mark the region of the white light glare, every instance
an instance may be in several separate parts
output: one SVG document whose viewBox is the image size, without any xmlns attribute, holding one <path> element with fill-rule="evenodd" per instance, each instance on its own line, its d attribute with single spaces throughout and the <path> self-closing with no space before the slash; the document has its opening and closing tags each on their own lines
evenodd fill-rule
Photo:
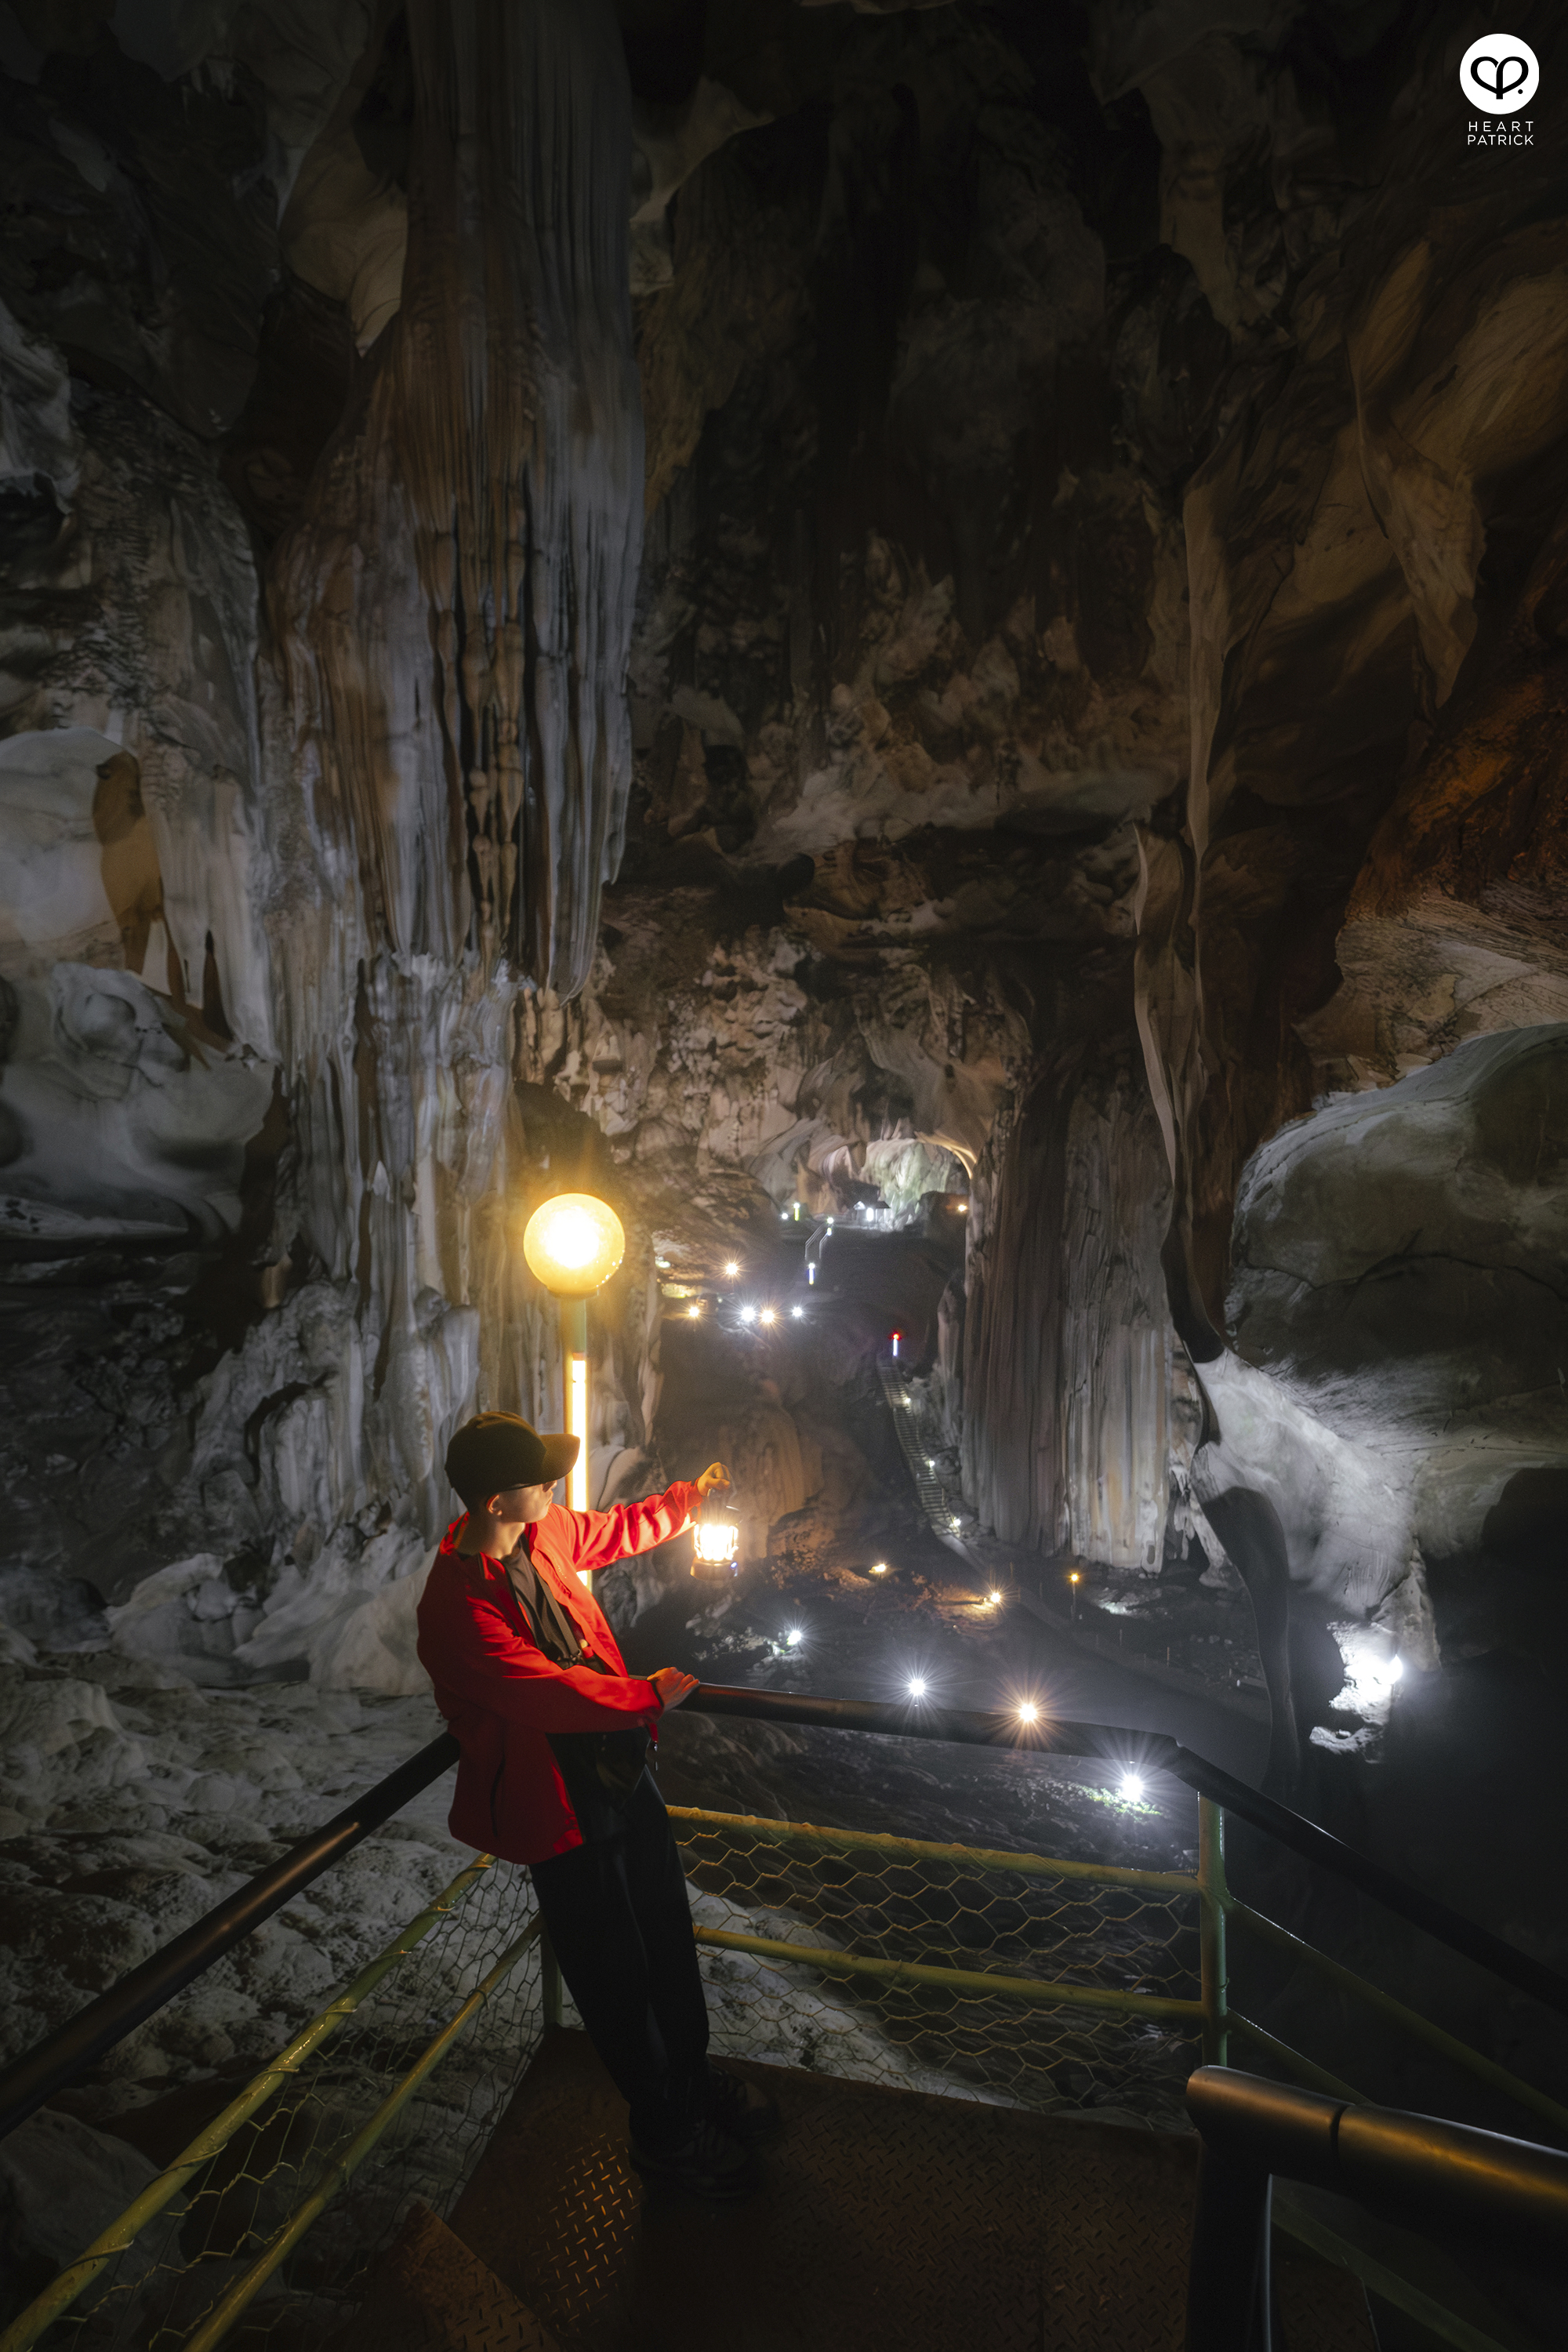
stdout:
<svg viewBox="0 0 1568 2352">
<path fill-rule="evenodd" d="M 1032 1724 L 1037 1719 L 1038 1710 L 1035 1703 L 1026 1701 L 1019 1705 L 1017 1711 L 1019 1721 L 1027 1724 Z"/>
<path fill-rule="evenodd" d="M 998 1591 L 991 1591 L 987 1596 L 989 1605 L 996 1605 L 1000 1602 L 1002 1596 Z"/>
<path fill-rule="evenodd" d="M 1131 1771 L 1124 1773 L 1121 1782 L 1119 1793 L 1123 1801 L 1130 1803 L 1135 1803 L 1142 1800 L 1144 1790 L 1144 1783 L 1141 1777 Z"/>
<path fill-rule="evenodd" d="M 802 1628 L 795 1627 L 788 1630 L 786 1636 L 786 1643 L 789 1647 L 797 1647 L 802 1642 L 804 1637 Z"/>
<path fill-rule="evenodd" d="M 749 1323 L 755 1320 L 757 1311 L 754 1307 L 749 1305 L 741 1308 L 742 1319 Z"/>
<path fill-rule="evenodd" d="M 879 1562 L 871 1566 L 869 1571 L 873 1575 L 884 1575 L 889 1572 L 887 1562 Z"/>
<path fill-rule="evenodd" d="M 740 1266 L 738 1261 L 731 1260 L 725 1263 L 724 1271 L 727 1277 L 732 1278 L 738 1276 L 740 1271 Z"/>
<path fill-rule="evenodd" d="M 801 1305 L 797 1304 L 792 1307 L 791 1312 L 793 1319 L 801 1319 L 804 1315 L 804 1308 Z"/>
<path fill-rule="evenodd" d="M 910 1678 L 909 1685 L 909 1694 L 912 1698 L 921 1699 L 926 1695 L 927 1685 L 925 1679 L 920 1675 Z"/>
<path fill-rule="evenodd" d="M 700 1318 L 701 1312 L 700 1304 L 692 1304 L 688 1310 L 689 1318 L 695 1319 Z"/>
<path fill-rule="evenodd" d="M 765 1326 L 772 1326 L 777 1319 L 775 1311 L 772 1307 L 763 1308 L 759 1319 Z"/>
</svg>

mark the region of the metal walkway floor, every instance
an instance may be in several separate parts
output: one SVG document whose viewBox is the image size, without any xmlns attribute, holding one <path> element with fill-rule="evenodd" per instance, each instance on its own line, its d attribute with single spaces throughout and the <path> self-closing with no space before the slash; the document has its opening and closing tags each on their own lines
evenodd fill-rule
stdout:
<svg viewBox="0 0 1568 2352">
<path fill-rule="evenodd" d="M 378 2278 L 343 2352 L 1180 2352 L 1195 2141 L 777 2069 L 742 2066 L 778 2096 L 786 2130 L 763 2151 L 763 2190 L 741 2207 L 719 2208 L 646 2189 L 626 2162 L 626 2110 L 582 2034 L 556 2031 L 546 2039 L 445 2228 L 420 2214 Z M 1308 2260 L 1279 2266 L 1287 2352 L 1375 2352 L 1362 2291 L 1347 2274 Z"/>
</svg>

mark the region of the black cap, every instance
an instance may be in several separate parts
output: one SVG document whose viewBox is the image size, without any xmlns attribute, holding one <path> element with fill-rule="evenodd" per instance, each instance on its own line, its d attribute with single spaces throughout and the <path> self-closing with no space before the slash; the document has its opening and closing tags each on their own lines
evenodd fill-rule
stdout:
<svg viewBox="0 0 1568 2352">
<path fill-rule="evenodd" d="M 577 1459 L 581 1440 L 568 1433 L 542 1434 L 520 1417 L 498 1411 L 477 1414 L 455 1433 L 445 1454 L 447 1477 L 466 1504 L 480 1505 L 490 1496 L 516 1486 L 552 1485 L 568 1474 Z"/>
</svg>

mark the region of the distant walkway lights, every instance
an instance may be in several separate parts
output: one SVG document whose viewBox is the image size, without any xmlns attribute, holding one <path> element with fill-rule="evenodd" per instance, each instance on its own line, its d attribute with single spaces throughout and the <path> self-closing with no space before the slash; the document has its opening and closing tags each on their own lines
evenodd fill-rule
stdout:
<svg viewBox="0 0 1568 2352">
<path fill-rule="evenodd" d="M 566 1429 L 579 1439 L 577 1458 L 567 1478 L 567 1504 L 576 1511 L 589 1508 L 588 1483 L 590 1411 L 586 1301 L 620 1265 L 626 1242 L 621 1222 L 606 1203 L 586 1193 L 566 1193 L 547 1202 L 535 1212 L 524 1231 L 522 1247 L 531 1273 L 558 1301 L 564 1378 Z"/>
</svg>

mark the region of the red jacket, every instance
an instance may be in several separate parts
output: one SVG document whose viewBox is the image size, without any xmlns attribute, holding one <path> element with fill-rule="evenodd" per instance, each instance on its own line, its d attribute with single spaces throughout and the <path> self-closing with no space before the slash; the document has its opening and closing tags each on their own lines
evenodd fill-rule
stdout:
<svg viewBox="0 0 1568 2352">
<path fill-rule="evenodd" d="M 669 1539 L 687 1527 L 701 1498 L 695 1485 L 679 1481 L 661 1496 L 597 1512 L 576 1513 L 553 1504 L 530 1529 L 531 1565 L 574 1621 L 592 1654 L 615 1671 L 555 1665 L 535 1646 L 503 1565 L 490 1556 L 460 1554 L 455 1545 L 467 1519 L 456 1521 L 441 1544 L 417 1607 L 417 1652 L 461 1752 L 449 1827 L 460 1842 L 524 1864 L 567 1852 L 584 1842 L 547 1735 L 625 1729 L 645 1721 L 650 1737 L 661 1704 L 649 1681 L 628 1675 L 610 1627 L 577 1571 L 598 1570 Z"/>
</svg>

